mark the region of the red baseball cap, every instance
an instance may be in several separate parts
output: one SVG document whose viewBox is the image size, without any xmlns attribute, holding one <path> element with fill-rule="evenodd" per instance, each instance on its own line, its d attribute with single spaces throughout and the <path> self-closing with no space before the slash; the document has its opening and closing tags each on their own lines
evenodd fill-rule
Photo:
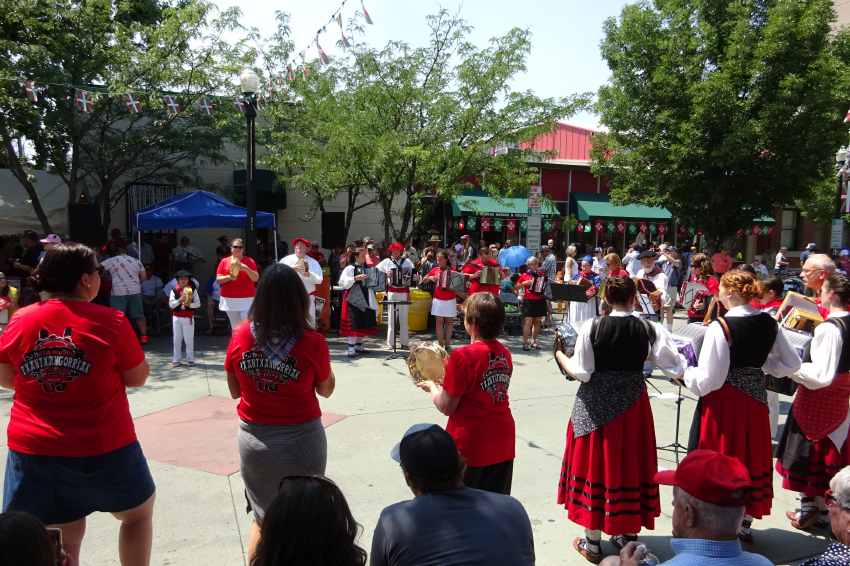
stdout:
<svg viewBox="0 0 850 566">
<path fill-rule="evenodd" d="M 304 244 L 305 247 L 310 247 L 311 243 L 308 239 L 301 237 L 297 237 L 292 240 L 292 246 L 295 247 L 299 242 Z"/>
<path fill-rule="evenodd" d="M 403 252 L 405 248 L 404 245 L 398 242 L 394 242 L 388 246 L 388 250 L 391 252 L 396 251 Z"/>
<path fill-rule="evenodd" d="M 654 480 L 660 484 L 678 487 L 697 499 L 723 507 L 739 507 L 747 504 L 752 486 L 750 475 L 746 467 L 737 459 L 712 450 L 693 450 L 683 459 L 676 470 L 668 470 L 657 472 Z"/>
</svg>

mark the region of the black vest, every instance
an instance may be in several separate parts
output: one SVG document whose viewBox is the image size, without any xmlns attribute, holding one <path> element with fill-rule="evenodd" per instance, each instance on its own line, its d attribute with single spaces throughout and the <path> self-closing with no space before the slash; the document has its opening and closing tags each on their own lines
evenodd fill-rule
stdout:
<svg viewBox="0 0 850 566">
<path fill-rule="evenodd" d="M 631 371 L 642 372 L 648 353 L 650 343 L 654 343 L 655 337 L 652 326 L 633 316 L 614 317 L 609 316 L 595 319 L 591 333 L 591 340 L 594 354 L 595 366 L 595 371 Z"/>
<path fill-rule="evenodd" d="M 778 331 L 778 323 L 766 313 L 760 313 L 756 315 L 739 317 L 724 317 L 730 331 L 730 369 L 741 368 L 761 368 L 764 364 L 773 347 Z"/>
<path fill-rule="evenodd" d="M 845 316 L 826 319 L 822 324 L 830 323 L 836 325 L 839 329 L 841 333 L 843 343 L 843 347 L 836 373 L 845 373 L 850 371 L 850 317 Z M 811 341 L 805 347 L 803 358 L 803 362 L 811 362 Z"/>
</svg>

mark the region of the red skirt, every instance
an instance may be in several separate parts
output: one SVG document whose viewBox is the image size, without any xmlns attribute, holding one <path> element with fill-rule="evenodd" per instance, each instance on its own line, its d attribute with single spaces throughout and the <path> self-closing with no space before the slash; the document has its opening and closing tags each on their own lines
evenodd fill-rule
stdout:
<svg viewBox="0 0 850 566">
<path fill-rule="evenodd" d="M 753 485 L 752 498 L 746 509 L 746 514 L 757 519 L 770 514 L 773 495 L 772 476 L 772 440 L 768 407 L 726 382 L 721 388 L 700 399 L 694 419 L 698 430 L 698 437 L 692 430 L 692 438 L 696 435 L 696 444 L 692 439 L 691 448 L 708 449 L 739 459 L 749 471 Z"/>
<path fill-rule="evenodd" d="M 657 469 L 655 430 L 648 396 L 645 391 L 632 406 L 618 417 L 591 433 L 578 438 L 574 437 L 572 422 L 568 425 L 565 450 L 557 501 L 565 506 L 570 520 L 588 529 L 600 530 L 610 535 L 635 534 L 643 528 L 653 529 L 655 518 L 660 515 L 659 489 L 654 479 Z"/>
<path fill-rule="evenodd" d="M 807 439 L 792 414 L 788 414 L 777 449 L 776 471 L 783 478 L 782 485 L 785 489 L 799 493 L 807 497 L 823 496 L 826 491 L 833 476 L 850 463 L 850 434 L 839 451 L 829 437 L 814 441 Z"/>
<path fill-rule="evenodd" d="M 368 327 L 363 327 L 355 328 L 352 323 L 353 308 L 351 313 L 349 310 L 348 297 L 349 290 L 343 294 L 342 301 L 340 323 L 340 335 L 347 337 L 364 337 L 376 335 L 378 330 L 376 317 L 373 321 L 374 326 Z M 369 311 L 373 313 L 374 311 Z"/>
</svg>

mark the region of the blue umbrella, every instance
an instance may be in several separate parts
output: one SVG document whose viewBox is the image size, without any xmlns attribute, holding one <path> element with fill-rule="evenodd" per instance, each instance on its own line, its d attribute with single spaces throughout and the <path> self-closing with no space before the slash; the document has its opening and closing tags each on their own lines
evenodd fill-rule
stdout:
<svg viewBox="0 0 850 566">
<path fill-rule="evenodd" d="M 515 269 L 525 264 L 526 260 L 534 254 L 522 245 L 516 245 L 500 251 L 498 259 L 501 266 L 513 269 Z"/>
</svg>

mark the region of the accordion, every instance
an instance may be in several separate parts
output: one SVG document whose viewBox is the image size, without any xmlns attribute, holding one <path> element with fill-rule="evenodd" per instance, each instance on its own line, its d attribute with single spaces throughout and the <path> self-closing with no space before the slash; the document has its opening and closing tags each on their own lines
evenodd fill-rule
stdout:
<svg viewBox="0 0 850 566">
<path fill-rule="evenodd" d="M 483 285 L 498 285 L 501 281 L 501 273 L 499 268 L 494 266 L 485 266 L 481 269 L 479 283 Z"/>
<path fill-rule="evenodd" d="M 543 294 L 546 286 L 547 278 L 544 273 L 535 273 L 533 276 L 533 280 L 530 289 L 535 293 L 539 294 Z"/>
<path fill-rule="evenodd" d="M 437 283 L 437 286 L 442 289 L 452 290 L 456 293 L 465 293 L 465 279 L 462 273 L 453 271 L 449 269 L 445 269 L 440 271 Z"/>
<path fill-rule="evenodd" d="M 412 271 L 409 269 L 394 267 L 390 269 L 388 280 L 389 286 L 400 288 L 407 288 L 411 286 L 412 278 Z"/>
<path fill-rule="evenodd" d="M 386 284 L 386 275 L 381 271 L 376 268 L 373 267 L 364 269 L 367 276 L 365 283 L 366 287 L 377 291 L 381 291 L 385 290 Z"/>
</svg>

